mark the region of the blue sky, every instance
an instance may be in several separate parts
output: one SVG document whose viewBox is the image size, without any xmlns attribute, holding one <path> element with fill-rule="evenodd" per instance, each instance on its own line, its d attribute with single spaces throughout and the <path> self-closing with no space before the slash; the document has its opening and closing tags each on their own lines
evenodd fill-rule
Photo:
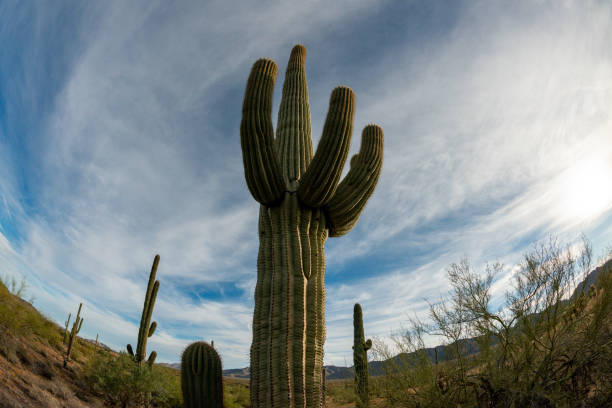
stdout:
<svg viewBox="0 0 612 408">
<path fill-rule="evenodd" d="M 426 313 L 426 298 L 434 299 L 448 291 L 444 268 L 466 255 L 478 269 L 488 261 L 502 261 L 506 272 L 493 285 L 498 296 L 506 290 L 512 270 L 533 242 L 551 234 L 569 242 L 584 232 L 593 242 L 596 256 L 612 243 L 612 119 L 612 7 L 608 1 L 417 1 L 199 2 L 133 1 L 33 3 L 8 0 L 0 3 L 0 252 L 0 275 L 26 277 L 37 307 L 59 323 L 83 301 L 84 324 L 81 334 L 120 349 L 135 342 L 148 273 L 155 253 L 162 255 L 158 273 L 161 286 L 154 314 L 159 330 L 149 341 L 149 350 L 157 349 L 160 361 L 175 362 L 190 341 L 214 339 L 228 369 L 247 366 L 257 253 L 257 207 L 244 182 L 239 137 L 241 101 L 251 65 L 260 57 L 271 57 L 280 65 L 273 106 L 275 123 L 286 62 L 293 44 L 305 44 L 314 142 L 318 142 L 333 87 L 348 84 L 357 94 L 352 153 L 359 151 L 359 132 L 367 123 L 378 123 L 385 131 L 385 157 L 379 185 L 353 232 L 327 242 L 327 321 L 326 364 L 342 365 L 351 359 L 353 303 L 362 303 L 367 336 L 387 337 L 405 323 L 409 315 Z"/>
</svg>

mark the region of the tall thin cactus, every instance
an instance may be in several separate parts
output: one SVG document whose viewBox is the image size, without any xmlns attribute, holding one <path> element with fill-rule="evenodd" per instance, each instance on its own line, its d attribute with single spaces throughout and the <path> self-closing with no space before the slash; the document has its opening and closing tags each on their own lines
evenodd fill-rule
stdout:
<svg viewBox="0 0 612 408">
<path fill-rule="evenodd" d="M 190 345 L 184 350 L 181 360 L 181 386 L 185 408 L 223 408 L 223 396 L 222 367 L 221 360 L 216 350 L 210 345 L 205 342 L 195 342 Z"/>
<path fill-rule="evenodd" d="M 66 368 L 70 358 L 74 343 L 76 340 L 77 334 L 80 332 L 84 319 L 80 317 L 81 307 L 82 309 L 82 303 L 80 303 L 77 314 L 68 339 L 68 344 L 66 354 L 64 358 L 63 367 Z"/>
<path fill-rule="evenodd" d="M 292 50 L 285 77 L 275 139 L 271 116 L 273 88 L 278 70 L 275 61 L 260 58 L 253 66 L 247 83 L 242 111 L 241 142 L 246 183 L 254 199 L 260 203 L 259 222 L 259 248 L 251 356 L 251 407 L 320 408 L 322 396 L 322 373 L 325 330 L 324 245 L 328 237 L 336 237 L 348 233 L 357 222 L 377 183 L 382 165 L 383 149 L 383 131 L 376 125 L 367 125 L 362 132 L 361 151 L 351 159 L 351 168 L 345 178 L 338 184 L 349 152 L 355 102 L 353 91 L 345 86 L 336 87 L 331 94 L 329 109 L 316 155 L 313 150 L 305 66 L 306 49 L 298 44 Z"/>
<path fill-rule="evenodd" d="M 356 303 L 354 306 L 354 314 L 353 318 L 354 330 L 354 342 L 353 349 L 354 369 L 356 404 L 357 408 L 365 408 L 369 407 L 369 376 L 367 352 L 372 347 L 372 342 L 369 338 L 366 342 L 364 334 L 362 311 L 360 304 Z"/>
<path fill-rule="evenodd" d="M 146 349 L 147 339 L 153 335 L 158 324 L 154 321 L 151 324 L 151 318 L 159 286 L 159 281 L 155 280 L 160 257 L 159 255 L 156 255 L 154 259 L 149 278 L 140 324 L 136 351 L 135 353 L 130 343 L 127 346 L 127 351 L 140 366 L 146 357 Z M 150 368 L 156 359 L 157 354 L 154 350 L 150 355 L 147 361 Z"/>
</svg>

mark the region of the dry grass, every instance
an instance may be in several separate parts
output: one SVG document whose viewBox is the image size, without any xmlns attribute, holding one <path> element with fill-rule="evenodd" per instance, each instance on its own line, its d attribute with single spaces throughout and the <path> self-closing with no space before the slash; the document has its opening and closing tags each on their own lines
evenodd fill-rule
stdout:
<svg viewBox="0 0 612 408">
<path fill-rule="evenodd" d="M 83 364 L 93 352 L 93 346 L 81 340 L 77 343 L 78 357 L 67 370 L 62 368 L 64 349 L 62 342 L 63 330 L 40 314 L 31 304 L 12 294 L 4 284 L 0 283 L 0 408 L 9 407 L 50 407 L 102 407 L 101 402 L 77 385 L 76 377 Z"/>
</svg>

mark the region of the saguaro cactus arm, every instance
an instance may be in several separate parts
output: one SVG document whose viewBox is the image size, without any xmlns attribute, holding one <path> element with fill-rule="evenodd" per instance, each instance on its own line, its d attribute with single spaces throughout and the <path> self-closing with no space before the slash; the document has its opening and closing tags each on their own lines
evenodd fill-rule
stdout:
<svg viewBox="0 0 612 408">
<path fill-rule="evenodd" d="M 260 59 L 253 65 L 248 81 L 242 110 L 241 133 L 241 143 L 245 175 L 248 188 L 255 199 L 263 205 L 270 205 L 280 200 L 285 190 L 285 184 L 281 173 L 279 160 L 274 145 L 274 133 L 271 115 L 273 90 L 278 68 L 274 61 L 267 59 Z"/>
<path fill-rule="evenodd" d="M 301 45 L 296 45 L 292 50 L 286 70 L 278 116 L 276 135 L 276 152 L 278 153 L 281 166 L 281 170 L 290 191 L 295 191 L 295 183 L 304 174 L 312 159 L 313 155 L 308 88 L 306 78 L 306 48 Z"/>
<path fill-rule="evenodd" d="M 334 196 L 350 147 L 354 109 L 354 93 L 349 87 L 341 86 L 334 89 L 331 95 L 329 108 L 321 139 L 317 147 L 317 151 L 310 165 L 301 180 L 298 191 L 298 195 L 302 202 L 312 207 L 320 207 L 327 203 Z"/>
<path fill-rule="evenodd" d="M 156 329 L 157 325 L 156 321 L 155 321 L 153 322 L 152 322 L 148 332 L 148 337 L 150 338 L 154 333 Z"/>
<path fill-rule="evenodd" d="M 65 329 L 64 334 L 63 343 L 67 343 L 66 342 L 68 338 L 68 333 L 69 335 L 68 329 L 67 331 L 71 318 L 71 313 L 69 313 L 69 315 L 65 323 Z"/>
<path fill-rule="evenodd" d="M 373 192 L 378 180 L 382 166 L 384 137 L 382 129 L 376 125 L 368 125 L 363 129 L 361 146 L 359 154 L 351 159 L 351 169 L 339 185 L 335 195 L 326 207 L 326 212 L 328 216 L 330 237 L 334 237 L 343 235 L 350 231 L 357 222 L 362 211 Z"/>
<path fill-rule="evenodd" d="M 148 366 L 151 368 L 153 365 L 157 355 L 156 351 L 152 351 L 147 361 Z"/>
</svg>

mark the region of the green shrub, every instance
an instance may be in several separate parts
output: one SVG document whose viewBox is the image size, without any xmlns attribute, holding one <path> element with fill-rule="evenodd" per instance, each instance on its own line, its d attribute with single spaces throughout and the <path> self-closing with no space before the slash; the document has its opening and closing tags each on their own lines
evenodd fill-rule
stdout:
<svg viewBox="0 0 612 408">
<path fill-rule="evenodd" d="M 356 402 L 355 394 L 354 379 L 346 380 L 326 380 L 326 399 L 338 404 L 352 404 Z"/>
<path fill-rule="evenodd" d="M 136 406 L 149 405 L 169 407 L 182 407 L 182 401 L 180 387 L 180 379 L 177 372 L 154 365 L 151 369 L 147 366 L 139 367 L 128 354 L 123 352 L 116 356 L 106 353 L 100 353 L 92 358 L 87 364 L 83 373 L 83 380 L 93 393 L 101 397 L 112 406 Z"/>
<path fill-rule="evenodd" d="M 223 380 L 224 391 L 223 398 L 224 402 L 223 404 L 224 408 L 245 408 L 250 407 L 250 394 L 247 382 L 240 382 L 238 381 L 234 382 L 231 380 Z"/>
<path fill-rule="evenodd" d="M 61 333 L 59 327 L 50 321 L 41 314 L 30 304 L 16 295 L 12 294 L 5 284 L 0 279 L 0 328 L 2 328 L 8 333 L 15 336 L 28 336 L 35 335 L 42 341 L 47 343 L 54 347 L 58 348 L 61 343 Z M 18 289 L 17 292 L 23 294 L 23 290 Z"/>
<path fill-rule="evenodd" d="M 452 288 L 449 298 L 430 305 L 430 322 L 412 321 L 411 328 L 397 337 L 394 349 L 377 341 L 376 350 L 379 359 L 389 359 L 399 348 L 402 357 L 387 360 L 384 374 L 379 384 L 389 406 L 416 407 L 441 407 L 452 406 L 473 407 L 567 407 L 571 406 L 598 407 L 612 395 L 612 275 L 609 271 L 600 275 L 597 288 L 570 296 L 580 273 L 590 270 L 590 246 L 586 241 L 582 251 L 578 253 L 552 240 L 545 244 L 538 244 L 525 256 L 514 277 L 514 285 L 508 290 L 505 303 L 498 309 L 491 307 L 491 286 L 495 275 L 503 271 L 500 264 L 488 266 L 484 274 L 474 273 L 466 259 L 449 267 L 448 276 Z M 444 360 L 440 362 L 425 351 L 423 338 L 427 335 L 439 336 L 444 342 Z"/>
</svg>

